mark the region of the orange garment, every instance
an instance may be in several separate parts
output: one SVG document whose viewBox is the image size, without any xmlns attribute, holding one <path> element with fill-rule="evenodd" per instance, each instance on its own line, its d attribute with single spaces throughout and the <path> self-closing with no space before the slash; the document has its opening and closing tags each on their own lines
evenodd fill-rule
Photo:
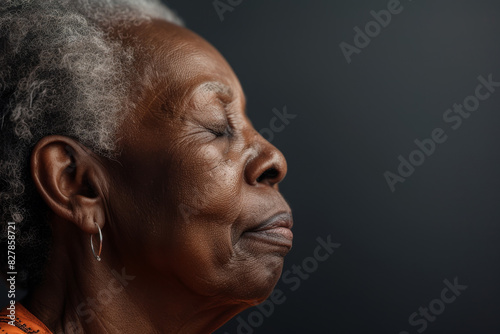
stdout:
<svg viewBox="0 0 500 334">
<path fill-rule="evenodd" d="M 6 307 L 0 311 L 0 334 L 21 334 L 25 333 L 34 334 L 53 334 L 41 321 L 32 314 L 18 302 L 16 302 L 15 307 L 15 315 L 14 326 L 11 325 L 12 321 L 8 316 L 11 312 Z"/>
</svg>

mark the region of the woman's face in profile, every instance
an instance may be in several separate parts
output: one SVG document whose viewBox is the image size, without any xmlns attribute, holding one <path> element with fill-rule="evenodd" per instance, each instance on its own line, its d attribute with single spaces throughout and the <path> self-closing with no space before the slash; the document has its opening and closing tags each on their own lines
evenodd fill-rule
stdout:
<svg viewBox="0 0 500 334">
<path fill-rule="evenodd" d="M 284 255 L 290 250 L 292 242 L 290 208 L 278 190 L 278 184 L 284 177 L 287 171 L 286 161 L 282 154 L 255 130 L 245 112 L 245 98 L 239 82 L 229 65 L 217 51 L 205 41 L 190 31 L 157 19 L 151 26 L 132 28 L 131 34 L 139 38 L 134 42 L 152 48 L 150 60 L 138 60 L 137 65 L 140 81 L 138 85 L 135 111 L 127 117 L 119 133 L 119 146 L 121 154 L 117 161 L 109 161 L 110 180 L 108 204 L 111 220 L 108 225 L 108 234 L 114 249 L 116 260 L 123 262 L 128 272 L 135 272 L 139 284 L 144 283 L 144 288 L 153 290 L 167 283 L 180 289 L 198 295 L 228 298 L 246 302 L 262 301 L 270 293 L 281 273 Z"/>
</svg>

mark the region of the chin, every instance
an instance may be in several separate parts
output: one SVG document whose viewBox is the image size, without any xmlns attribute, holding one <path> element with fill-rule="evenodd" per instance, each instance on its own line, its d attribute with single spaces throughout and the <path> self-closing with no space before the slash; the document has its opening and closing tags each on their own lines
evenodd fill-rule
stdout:
<svg viewBox="0 0 500 334">
<path fill-rule="evenodd" d="M 284 260 L 282 256 L 276 255 L 269 255 L 264 259 L 260 259 L 254 260 L 259 266 L 249 271 L 247 271 L 242 276 L 238 275 L 239 279 L 232 285 L 235 287 L 231 292 L 231 298 L 235 300 L 242 301 L 248 304 L 254 305 L 262 302 L 268 298 L 272 292 L 280 278 L 282 273 L 283 265 Z"/>
</svg>

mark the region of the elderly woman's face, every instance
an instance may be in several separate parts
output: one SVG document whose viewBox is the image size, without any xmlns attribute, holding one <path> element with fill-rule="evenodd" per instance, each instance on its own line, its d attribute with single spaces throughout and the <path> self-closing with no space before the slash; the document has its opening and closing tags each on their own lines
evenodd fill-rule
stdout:
<svg viewBox="0 0 500 334">
<path fill-rule="evenodd" d="M 134 28 L 131 32 L 143 47 L 149 48 L 153 59 L 138 61 L 139 79 L 136 110 L 126 119 L 119 133 L 122 153 L 117 162 L 110 165 L 111 180 L 107 205 L 109 209 L 108 235 L 117 250 L 115 256 L 125 263 L 128 271 L 140 270 L 140 276 L 147 276 L 152 288 L 157 284 L 177 284 L 199 295 L 236 299 L 243 302 L 263 300 L 269 294 L 280 276 L 283 263 L 283 256 L 290 250 L 292 242 L 290 208 L 279 192 L 277 183 L 283 179 L 287 171 L 286 162 L 282 154 L 255 130 L 245 113 L 245 98 L 238 80 L 230 67 L 220 54 L 204 40 L 187 30 L 162 21 L 155 21 L 151 26 Z M 274 223 L 264 224 L 269 219 L 280 213 Z"/>
</svg>

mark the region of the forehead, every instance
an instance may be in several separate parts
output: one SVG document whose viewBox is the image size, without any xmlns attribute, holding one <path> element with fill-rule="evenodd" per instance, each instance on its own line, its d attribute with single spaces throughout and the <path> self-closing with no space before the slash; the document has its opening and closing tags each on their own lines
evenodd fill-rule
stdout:
<svg viewBox="0 0 500 334">
<path fill-rule="evenodd" d="M 238 94 L 243 97 L 240 84 L 230 66 L 218 51 L 204 39 L 187 29 L 165 21 L 156 19 L 150 23 L 130 28 L 130 34 L 133 38 L 133 45 L 136 49 L 136 66 L 138 70 L 140 80 L 157 95 L 167 93 L 171 104 L 180 102 L 187 97 L 197 87 L 210 87 L 222 91 L 229 90 L 231 94 Z M 145 91 L 139 94 L 144 95 Z"/>
</svg>

